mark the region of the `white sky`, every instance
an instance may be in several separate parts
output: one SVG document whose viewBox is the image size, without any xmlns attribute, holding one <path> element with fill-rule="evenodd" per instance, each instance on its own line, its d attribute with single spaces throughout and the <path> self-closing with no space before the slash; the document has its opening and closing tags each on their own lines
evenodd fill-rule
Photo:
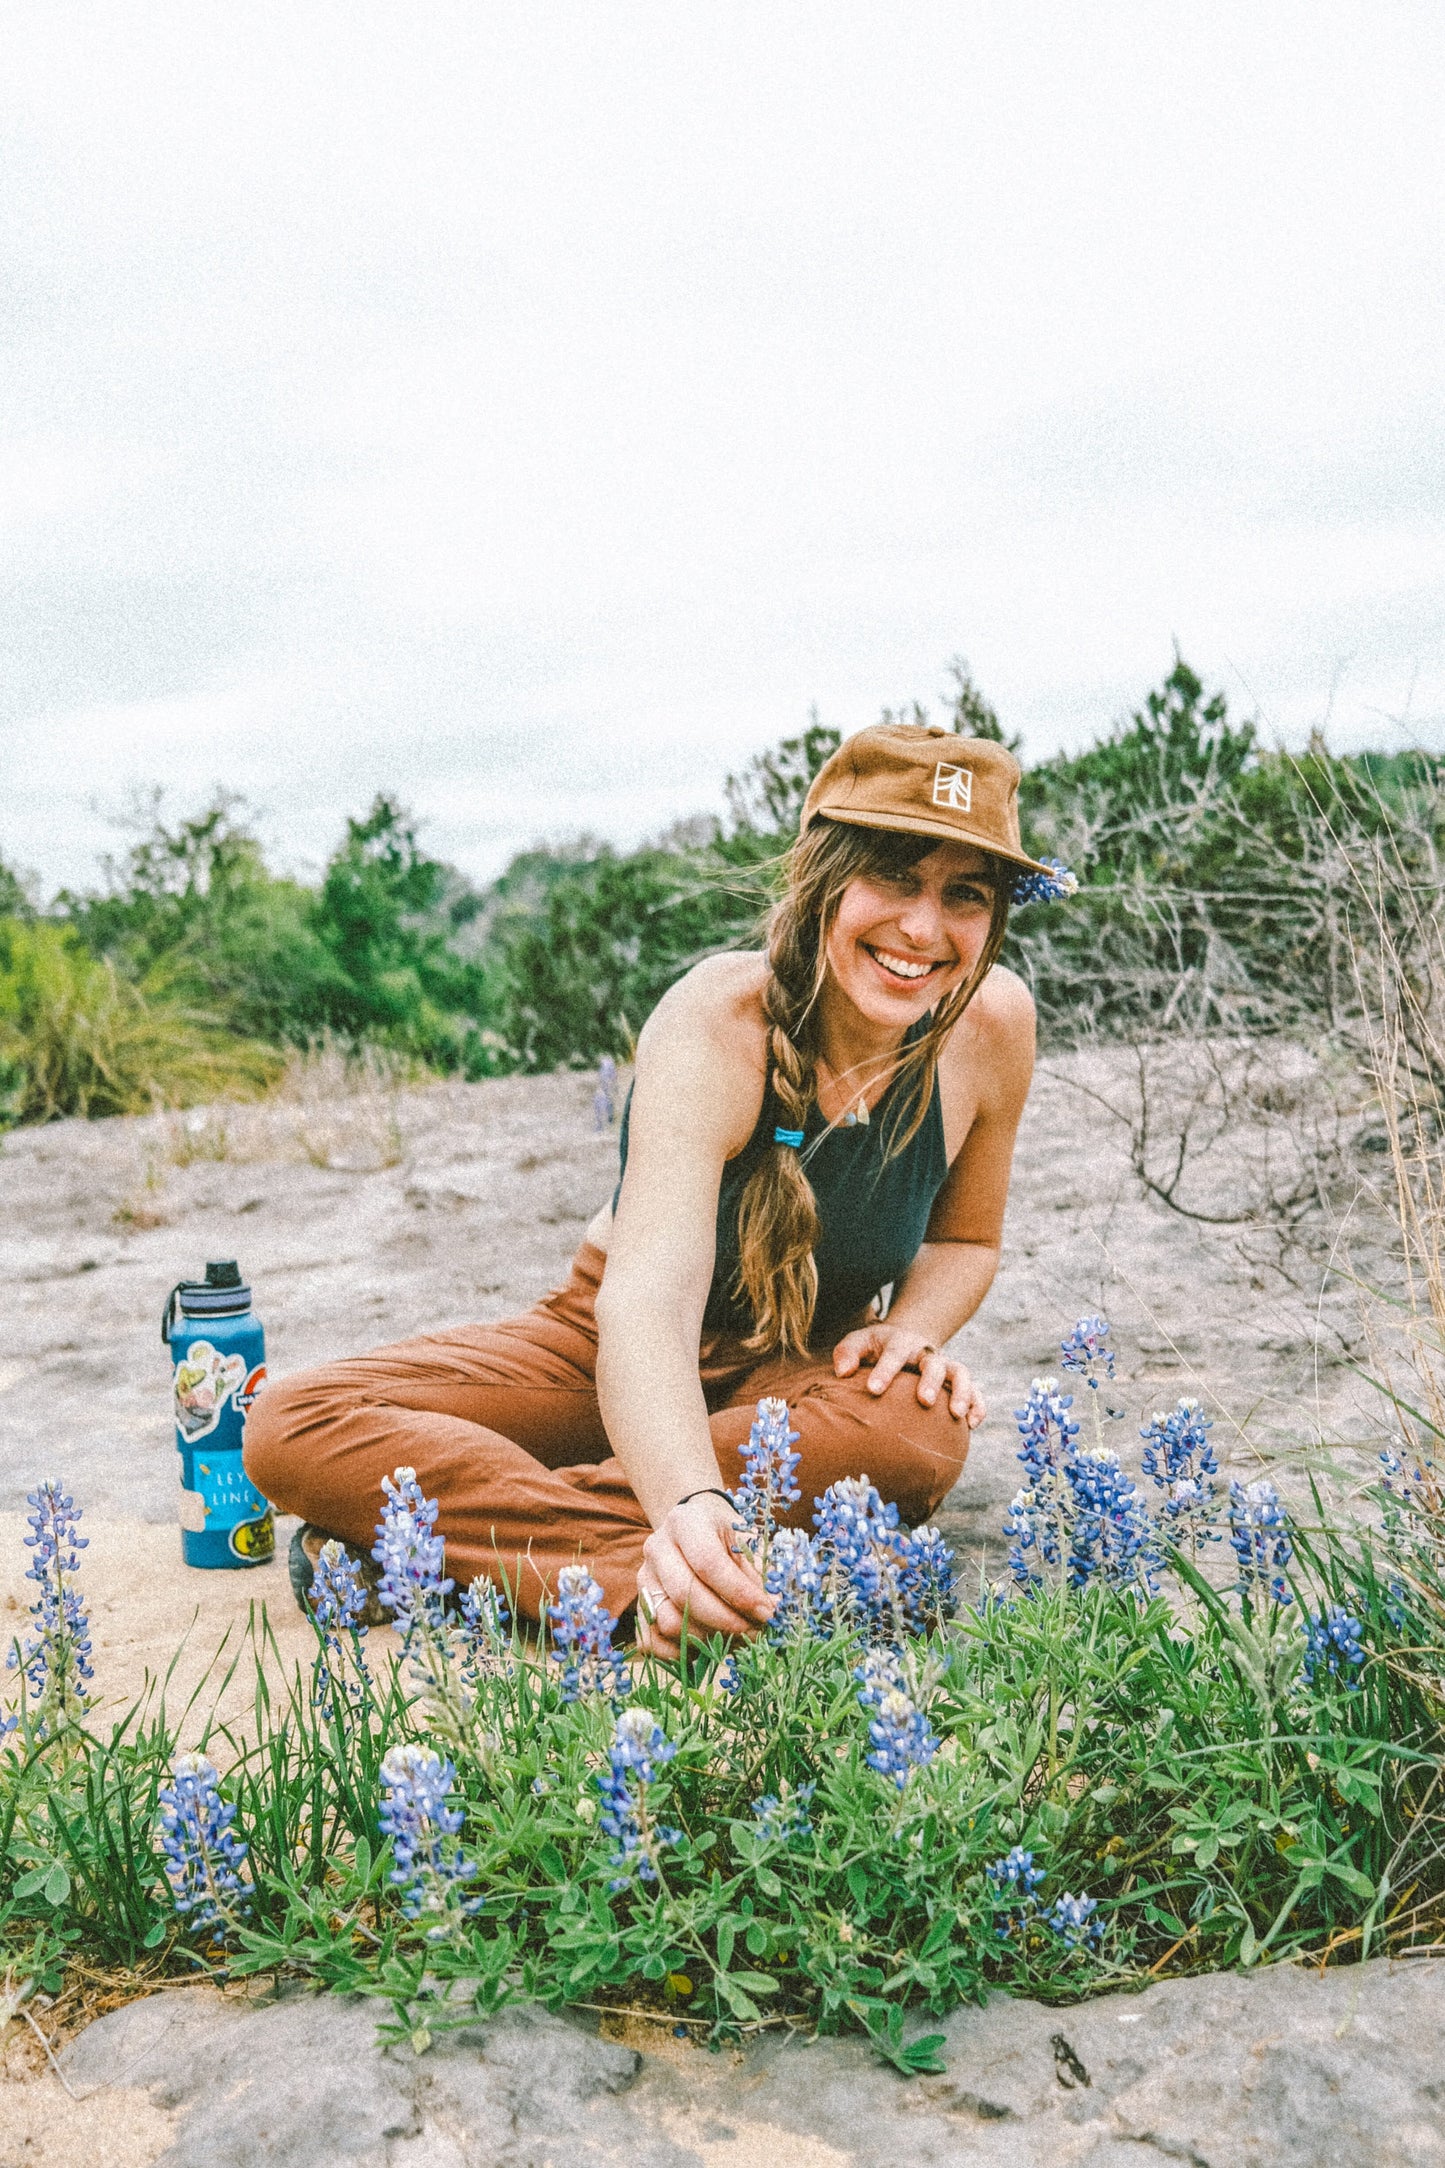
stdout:
<svg viewBox="0 0 1445 2168">
<path fill-rule="evenodd" d="M 939 685 L 957 650 L 1033 756 L 1088 741 L 1165 672 L 1175 637 L 1194 666 L 1292 740 L 1327 714 L 1340 744 L 1445 740 L 1445 13 L 1436 0 L 1100 0 L 662 4 L 625 0 L 85 4 L 13 0 L 0 27 L 0 610 L 0 853 L 55 883 L 87 883 L 128 788 L 161 780 L 179 810 L 223 782 L 252 796 L 278 862 L 313 869 L 379 787 L 402 793 L 436 851 L 482 877 L 531 840 L 588 829 L 629 841 L 719 800 L 724 772 L 819 709 L 845 729 Z"/>
</svg>

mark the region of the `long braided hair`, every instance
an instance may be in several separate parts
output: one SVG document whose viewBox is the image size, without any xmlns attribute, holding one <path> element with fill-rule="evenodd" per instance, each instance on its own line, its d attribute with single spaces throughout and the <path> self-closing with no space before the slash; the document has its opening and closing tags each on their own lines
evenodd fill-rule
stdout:
<svg viewBox="0 0 1445 2168">
<path fill-rule="evenodd" d="M 767 923 L 770 972 L 762 993 L 772 1088 L 791 1128 L 805 1129 L 817 1105 L 819 999 L 826 972 L 826 945 L 843 893 L 854 877 L 898 877 L 937 847 L 937 839 L 834 822 L 819 817 L 794 844 L 785 862 L 785 888 Z M 770 1142 L 743 1189 L 738 1211 L 739 1266 L 735 1291 L 751 1310 L 755 1329 L 745 1344 L 755 1351 L 807 1352 L 819 1284 L 814 1250 L 820 1228 L 816 1200 L 799 1151 Z M 1007 926 L 1010 883 L 999 868 L 988 935 L 973 974 L 939 1003 L 925 1032 L 899 1054 L 893 1076 L 905 1082 L 885 1143 L 885 1159 L 902 1152 L 919 1130 L 931 1103 L 941 1047 L 999 956 Z"/>
</svg>

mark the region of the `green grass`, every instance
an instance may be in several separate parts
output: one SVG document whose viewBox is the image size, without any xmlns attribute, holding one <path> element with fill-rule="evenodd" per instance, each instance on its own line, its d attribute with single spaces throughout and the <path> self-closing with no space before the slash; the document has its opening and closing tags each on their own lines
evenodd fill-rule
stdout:
<svg viewBox="0 0 1445 2168">
<path fill-rule="evenodd" d="M 900 2068 L 928 2061 L 905 2041 L 904 2016 L 945 2010 L 994 1986 L 1059 2000 L 1172 1972 L 1315 1956 L 1351 1960 L 1434 1940 L 1444 1899 L 1438 1773 L 1445 1736 L 1437 1581 L 1381 1572 L 1363 1540 L 1328 1531 L 1298 1547 L 1300 1604 L 1349 1603 L 1368 1649 L 1358 1686 L 1300 1682 L 1300 1629 L 1289 1612 L 1248 1622 L 1234 1599 L 1208 1590 L 1145 1603 L 1099 1588 L 984 1603 L 911 1649 L 912 1672 L 943 1746 L 901 1791 L 866 1766 L 866 1722 L 852 1678 L 860 1647 L 849 1634 L 738 1651 L 736 1692 L 720 1687 L 721 1644 L 692 1650 L 679 1670 L 635 1663 L 631 1698 L 652 1711 L 678 1750 L 653 1787 L 653 1812 L 682 1831 L 655 1884 L 619 1879 L 597 1805 L 614 1712 L 596 1695 L 564 1704 L 553 1665 L 525 1646 L 471 1689 L 425 1692 L 414 1672 L 372 1655 L 373 1682 L 322 1713 L 310 1677 L 285 1672 L 261 1622 L 253 1631 L 254 1708 L 245 1729 L 200 1731 L 249 1848 L 247 1894 L 217 1946 L 176 1918 L 156 1847 L 158 1792 L 168 1780 L 179 1727 L 157 1698 L 103 1731 L 81 1720 L 13 1734 L 0 1762 L 0 1958 L 10 1979 L 60 1994 L 81 1980 L 141 1992 L 160 1977 L 263 1974 L 379 1996 L 420 2047 L 441 2027 L 518 1998 L 653 2010 L 704 2038 L 773 2020 L 864 2028 Z M 381 1754 L 400 1739 L 426 1740 L 452 1758 L 480 1909 L 437 1942 L 401 1914 L 377 1820 Z M 985 1869 L 1018 1844 L 1047 1872 L 1040 1900 L 1088 1891 L 1106 1928 L 1099 1950 L 1070 1950 L 1039 1922 L 1010 1931 Z M 757 1795 L 813 1783 L 812 1834 L 789 1843 L 761 1840 L 750 1812 Z"/>
</svg>

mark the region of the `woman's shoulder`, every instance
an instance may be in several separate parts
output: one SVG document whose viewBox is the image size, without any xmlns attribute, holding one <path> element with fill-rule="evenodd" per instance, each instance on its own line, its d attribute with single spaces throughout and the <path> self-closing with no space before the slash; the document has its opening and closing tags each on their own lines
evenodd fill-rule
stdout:
<svg viewBox="0 0 1445 2168">
<path fill-rule="evenodd" d="M 747 1075 L 764 1067 L 767 1024 L 763 1015 L 763 990 L 767 981 L 767 956 L 758 952 L 705 957 L 671 985 L 642 1028 L 636 1051 L 640 1062 L 651 1056 L 736 1060 Z"/>
<path fill-rule="evenodd" d="M 987 1097 L 989 1083 L 1001 1086 L 1005 1097 L 1012 1097 L 1017 1086 L 1026 1091 L 1032 1072 L 1035 1048 L 1036 1018 L 1034 999 L 1026 983 L 1010 969 L 995 964 L 947 1041 L 940 1058 L 940 1075 L 967 1079 L 975 1089 L 982 1087 Z"/>
<path fill-rule="evenodd" d="M 768 977 L 768 959 L 763 952 L 730 952 L 701 959 L 663 995 L 645 1026 L 641 1040 L 698 1035 L 722 1044 L 760 1040 L 765 1030 L 761 996 Z"/>
</svg>

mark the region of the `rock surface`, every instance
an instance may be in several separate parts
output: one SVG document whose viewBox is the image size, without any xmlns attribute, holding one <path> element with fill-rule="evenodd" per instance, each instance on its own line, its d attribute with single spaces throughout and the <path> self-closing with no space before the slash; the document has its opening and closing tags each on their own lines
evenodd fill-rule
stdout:
<svg viewBox="0 0 1445 2168">
<path fill-rule="evenodd" d="M 1291 1968 L 1175 1981 L 1063 2011 L 1001 1997 L 946 2020 L 948 2074 L 905 2081 L 877 2062 L 863 2042 L 766 2035 L 743 2051 L 708 2054 L 661 2033 L 645 2053 L 533 2008 L 511 2012 L 417 2056 L 376 2042 L 377 2005 L 326 1999 L 250 2003 L 198 1987 L 162 1995 L 97 2020 L 66 2051 L 66 2078 L 95 2122 L 89 2143 L 75 2127 L 66 2157 L 104 2168 L 109 2131 L 148 2129 L 153 2149 L 124 2156 L 169 2168 L 749 2168 L 974 2168 L 1142 2168 L 1151 2158 L 1209 2168 L 1429 2168 L 1445 2160 L 1445 1964 L 1379 1962 L 1318 1976 Z M 0 2135 L 0 2165 L 47 2156 L 8 2153 Z"/>
</svg>

